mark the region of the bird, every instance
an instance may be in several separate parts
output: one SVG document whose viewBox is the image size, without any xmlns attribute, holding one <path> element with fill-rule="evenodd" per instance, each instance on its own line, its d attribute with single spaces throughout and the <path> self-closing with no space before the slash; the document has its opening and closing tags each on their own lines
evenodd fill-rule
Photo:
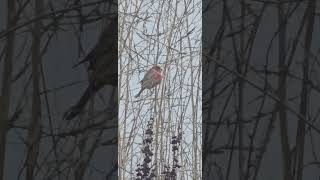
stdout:
<svg viewBox="0 0 320 180">
<path fill-rule="evenodd" d="M 118 25 L 118 16 L 108 19 L 109 22 L 106 27 L 102 32 L 97 43 L 91 51 L 85 56 L 86 57 L 74 66 L 75 67 L 86 62 L 88 62 L 89 84 L 85 91 L 77 103 L 70 108 L 64 113 L 63 118 L 67 120 L 70 120 L 76 117 L 84 108 L 89 100 L 101 89 L 106 85 L 110 85 L 117 88 L 118 80 Z"/>
<path fill-rule="evenodd" d="M 142 92 L 146 89 L 151 89 L 155 87 L 156 86 L 161 83 L 163 77 L 161 73 L 162 71 L 162 69 L 157 65 L 155 65 L 147 71 L 143 78 L 140 82 L 141 86 L 141 88 L 137 95 L 135 95 L 135 98 L 138 98 Z"/>
</svg>

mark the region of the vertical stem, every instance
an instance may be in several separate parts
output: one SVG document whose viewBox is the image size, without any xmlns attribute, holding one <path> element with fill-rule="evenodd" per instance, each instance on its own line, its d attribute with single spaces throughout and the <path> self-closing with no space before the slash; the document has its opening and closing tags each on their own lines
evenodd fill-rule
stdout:
<svg viewBox="0 0 320 180">
<path fill-rule="evenodd" d="M 34 170 L 36 166 L 40 143 L 40 118 L 41 114 L 40 99 L 40 71 L 39 67 L 41 59 L 41 51 L 40 47 L 41 33 L 41 20 L 34 22 L 32 33 L 32 78 L 33 87 L 32 98 L 32 118 L 31 122 L 29 126 L 28 139 L 28 145 L 27 160 L 26 158 L 27 165 L 26 180 L 31 180 L 35 179 L 34 176 Z M 43 7 L 43 0 L 35 0 L 35 5 L 34 14 L 36 18 L 41 14 Z"/>
<path fill-rule="evenodd" d="M 242 123 L 243 117 L 243 92 L 244 84 L 243 80 L 239 77 L 238 86 L 238 112 L 237 116 L 239 125 L 239 129 L 238 133 L 239 139 L 239 157 L 238 161 L 239 169 L 239 174 L 240 180 L 244 180 L 244 174 L 243 167 L 244 167 L 243 163 L 245 162 L 244 158 L 243 149 L 243 127 Z M 237 70 L 239 74 L 242 74 L 242 67 L 245 61 L 244 50 L 244 35 L 245 29 L 244 31 L 245 13 L 245 4 L 244 0 L 240 0 L 241 12 L 241 30 L 242 30 L 240 34 L 240 58 L 238 63 Z"/>
<path fill-rule="evenodd" d="M 305 35 L 305 45 L 304 54 L 303 71 L 302 90 L 301 94 L 300 111 L 301 115 L 303 115 L 304 119 L 308 119 L 307 118 L 307 110 L 309 102 L 309 95 L 308 97 L 309 88 L 308 84 L 309 80 L 309 58 L 310 48 L 312 40 L 314 22 L 314 18 L 316 3 L 317 2 L 313 0 L 309 0 L 308 6 L 306 10 L 307 16 L 306 28 Z M 304 122 L 301 118 L 298 123 L 297 135 L 296 140 L 297 158 L 297 162 L 296 171 L 297 173 L 296 180 L 302 180 L 303 174 L 304 151 L 305 135 L 305 124 Z"/>
<path fill-rule="evenodd" d="M 15 32 L 10 32 L 7 36 L 6 53 L 4 61 L 3 72 L 2 87 L 2 91 L 0 97 L 0 180 L 4 178 L 5 155 L 6 145 L 6 138 L 8 130 L 9 116 L 10 99 L 11 93 L 10 94 L 11 88 L 12 65 L 14 46 L 14 44 Z M 14 18 L 16 10 L 16 2 L 13 0 L 8 0 L 7 3 L 8 12 L 7 21 L 7 29 L 11 29 L 10 28 L 16 25 L 16 21 Z"/>
<path fill-rule="evenodd" d="M 292 180 L 291 174 L 290 171 L 290 152 L 288 139 L 287 116 L 286 108 L 285 108 L 283 104 L 285 104 L 287 98 L 287 94 L 286 90 L 287 86 L 287 77 L 286 79 L 287 72 L 287 68 L 285 63 L 286 51 L 286 22 L 284 14 L 284 8 L 282 3 L 279 3 L 278 8 L 278 16 L 279 38 L 278 46 L 279 50 L 279 58 L 278 67 L 279 71 L 278 88 L 278 96 L 280 101 L 278 104 L 280 126 L 281 146 L 282 150 L 283 166 L 283 174 L 284 180 Z"/>
</svg>

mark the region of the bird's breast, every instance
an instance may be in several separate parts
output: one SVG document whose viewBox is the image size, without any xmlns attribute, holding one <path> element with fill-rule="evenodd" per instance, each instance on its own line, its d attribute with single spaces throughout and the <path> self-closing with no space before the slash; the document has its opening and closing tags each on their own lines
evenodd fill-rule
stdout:
<svg viewBox="0 0 320 180">
<path fill-rule="evenodd" d="M 157 73 L 155 74 L 155 78 L 157 81 L 161 81 L 162 77 L 161 74 Z"/>
</svg>

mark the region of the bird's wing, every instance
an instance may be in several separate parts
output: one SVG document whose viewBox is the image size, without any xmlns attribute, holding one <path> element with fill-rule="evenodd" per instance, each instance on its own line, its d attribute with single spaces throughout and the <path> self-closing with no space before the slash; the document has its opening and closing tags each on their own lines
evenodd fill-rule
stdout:
<svg viewBox="0 0 320 180">
<path fill-rule="evenodd" d="M 150 70 L 146 72 L 143 78 L 140 82 L 141 83 L 142 83 L 147 80 L 147 79 L 149 75 L 147 74 L 150 74 Z"/>
</svg>

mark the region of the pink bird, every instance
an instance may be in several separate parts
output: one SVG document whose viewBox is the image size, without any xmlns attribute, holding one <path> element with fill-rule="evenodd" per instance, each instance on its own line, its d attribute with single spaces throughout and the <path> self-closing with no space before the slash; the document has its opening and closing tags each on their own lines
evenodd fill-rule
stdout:
<svg viewBox="0 0 320 180">
<path fill-rule="evenodd" d="M 149 69 L 140 82 L 141 84 L 141 89 L 137 95 L 136 94 L 135 98 L 139 97 L 142 92 L 146 89 L 150 89 L 155 87 L 156 86 L 161 83 L 162 78 L 162 74 L 161 73 L 162 69 L 159 66 L 155 65 L 150 69 Z"/>
</svg>

